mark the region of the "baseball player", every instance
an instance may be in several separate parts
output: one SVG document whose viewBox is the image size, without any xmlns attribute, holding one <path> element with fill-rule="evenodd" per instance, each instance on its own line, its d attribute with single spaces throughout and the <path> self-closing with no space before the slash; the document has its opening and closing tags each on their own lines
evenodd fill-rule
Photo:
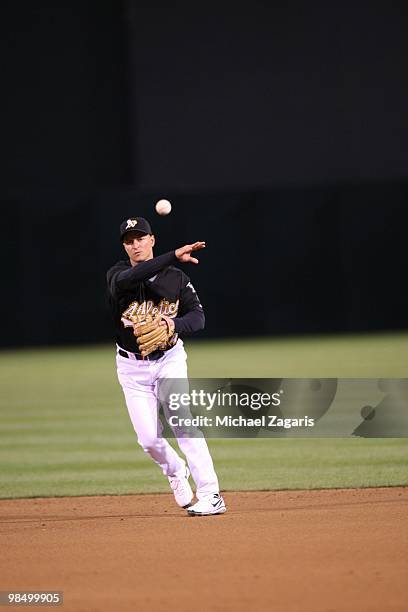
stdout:
<svg viewBox="0 0 408 612">
<path fill-rule="evenodd" d="M 187 379 L 187 357 L 180 335 L 194 332 L 203 328 L 205 321 L 204 313 L 196 292 L 187 275 L 172 265 L 178 262 L 198 264 L 198 260 L 191 253 L 205 247 L 205 242 L 195 242 L 159 256 L 153 257 L 155 238 L 148 220 L 140 217 L 132 217 L 120 224 L 120 238 L 128 258 L 115 264 L 107 273 L 109 300 L 115 322 L 117 349 L 116 359 L 118 378 L 123 390 L 130 418 L 142 448 L 158 464 L 169 481 L 177 504 L 193 516 L 220 514 L 226 511 L 225 503 L 219 492 L 219 485 L 207 444 L 204 437 L 176 437 L 178 445 L 186 459 L 188 468 L 184 460 L 158 432 L 158 379 Z M 193 492 L 189 483 L 190 472 L 195 483 L 197 502 L 193 504 Z"/>
</svg>

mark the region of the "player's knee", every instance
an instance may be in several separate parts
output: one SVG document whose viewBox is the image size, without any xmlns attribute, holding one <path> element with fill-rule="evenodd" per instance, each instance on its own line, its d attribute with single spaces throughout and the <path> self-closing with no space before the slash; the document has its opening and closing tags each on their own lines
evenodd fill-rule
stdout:
<svg viewBox="0 0 408 612">
<path fill-rule="evenodd" d="M 138 438 L 138 442 L 139 444 L 143 449 L 146 453 L 151 454 L 160 447 L 162 441 L 156 436 L 150 435 L 151 436 L 147 435 Z"/>
</svg>

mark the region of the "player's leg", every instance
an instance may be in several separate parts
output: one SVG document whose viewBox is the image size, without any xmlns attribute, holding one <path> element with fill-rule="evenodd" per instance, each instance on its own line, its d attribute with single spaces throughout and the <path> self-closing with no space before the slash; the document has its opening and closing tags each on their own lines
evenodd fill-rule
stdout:
<svg viewBox="0 0 408 612">
<path fill-rule="evenodd" d="M 219 485 L 218 480 L 210 453 L 205 439 L 202 435 L 199 437 L 177 437 L 177 442 L 181 450 L 186 457 L 191 473 L 196 485 L 196 495 L 199 500 L 205 500 L 215 495 L 219 495 Z M 168 354 L 158 370 L 158 378 L 170 380 L 177 379 L 174 383 L 176 391 L 180 393 L 180 387 L 185 381 L 188 391 L 187 368 L 187 356 L 180 341 Z M 168 388 L 166 392 L 168 397 L 171 390 Z"/>
<path fill-rule="evenodd" d="M 129 415 L 140 445 L 147 454 L 159 465 L 166 476 L 171 476 L 185 474 L 186 468 L 184 460 L 178 455 L 165 438 L 158 436 L 160 425 L 157 412 L 157 402 L 155 394 L 155 387 L 151 382 L 152 373 L 151 368 L 152 362 L 134 361 L 117 355 L 117 366 L 118 378 L 123 390 Z"/>
</svg>

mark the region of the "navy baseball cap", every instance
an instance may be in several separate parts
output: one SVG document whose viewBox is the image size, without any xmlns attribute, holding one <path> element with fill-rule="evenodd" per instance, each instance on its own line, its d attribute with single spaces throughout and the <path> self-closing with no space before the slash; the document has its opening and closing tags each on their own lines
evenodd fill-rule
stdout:
<svg viewBox="0 0 408 612">
<path fill-rule="evenodd" d="M 152 230 L 149 222 L 145 219 L 141 217 L 131 217 L 124 221 L 120 226 L 120 238 L 122 242 L 125 234 L 131 231 L 137 231 L 144 234 L 152 234 Z"/>
</svg>

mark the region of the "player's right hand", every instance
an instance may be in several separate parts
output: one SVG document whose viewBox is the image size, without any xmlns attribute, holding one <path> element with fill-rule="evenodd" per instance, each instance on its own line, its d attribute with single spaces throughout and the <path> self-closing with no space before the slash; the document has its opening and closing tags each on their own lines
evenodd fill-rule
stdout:
<svg viewBox="0 0 408 612">
<path fill-rule="evenodd" d="M 196 258 L 191 256 L 191 252 L 205 248 L 206 244 L 204 241 L 198 241 L 192 244 L 186 245 L 175 250 L 175 254 L 178 260 L 184 263 L 192 263 L 197 264 L 200 262 Z"/>
</svg>

